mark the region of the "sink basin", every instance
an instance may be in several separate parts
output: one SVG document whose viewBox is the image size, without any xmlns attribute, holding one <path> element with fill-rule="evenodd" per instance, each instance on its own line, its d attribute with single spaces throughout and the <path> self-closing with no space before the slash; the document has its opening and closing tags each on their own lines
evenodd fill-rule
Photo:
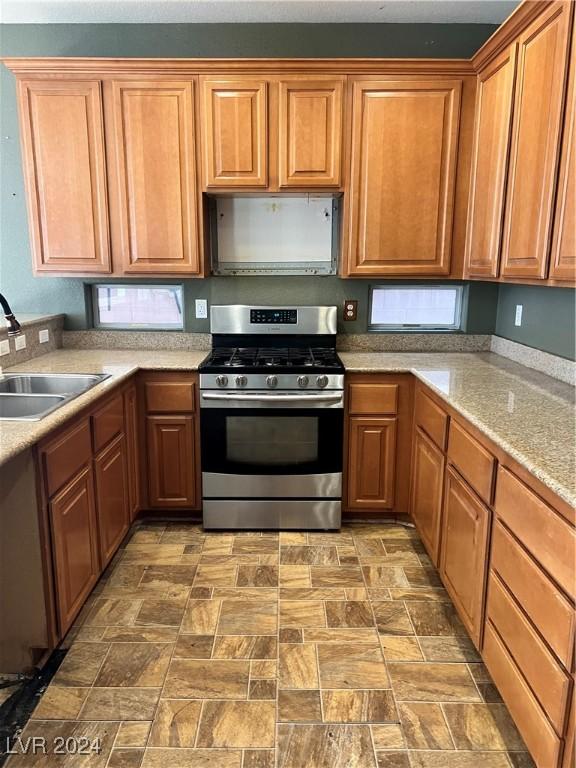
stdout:
<svg viewBox="0 0 576 768">
<path fill-rule="evenodd" d="M 109 374 L 26 374 L 15 373 L 3 375 L 0 379 L 0 420 L 40 420 L 48 414 L 107 378 Z"/>
</svg>

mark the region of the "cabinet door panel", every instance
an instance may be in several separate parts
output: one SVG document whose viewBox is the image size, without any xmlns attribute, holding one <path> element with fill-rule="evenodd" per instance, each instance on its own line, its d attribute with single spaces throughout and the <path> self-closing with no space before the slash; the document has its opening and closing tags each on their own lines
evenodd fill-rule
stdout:
<svg viewBox="0 0 576 768">
<path fill-rule="evenodd" d="M 547 273 L 557 166 L 559 150 L 565 79 L 567 71 L 569 22 L 572 10 L 569 3 L 555 2 L 522 34 L 519 40 L 517 78 L 503 242 L 501 276 L 544 279 Z"/>
<path fill-rule="evenodd" d="M 300 79 L 296 81 L 281 81 L 279 85 L 279 187 L 306 186 L 316 187 L 331 186 L 339 187 L 341 180 L 342 108 L 343 80 Z"/>
<path fill-rule="evenodd" d="M 556 204 L 549 277 L 554 279 L 576 281 L 576 275 L 576 86 L 576 27 L 574 27 L 572 37 L 572 49 L 570 61 L 569 86 L 564 123 L 558 193 Z"/>
<path fill-rule="evenodd" d="M 136 386 L 132 385 L 126 392 L 124 396 L 126 443 L 127 455 L 130 522 L 134 520 L 139 509 L 140 503 L 140 466 L 138 400 Z"/>
<path fill-rule="evenodd" d="M 114 442 L 109 445 L 95 460 L 96 497 L 101 556 L 103 567 L 109 562 L 128 530 L 130 517 L 129 506 L 127 463 L 125 440 L 124 435 L 120 435 Z"/>
<path fill-rule="evenodd" d="M 457 155 L 461 86 L 461 81 L 382 81 L 356 80 L 353 85 L 353 122 L 351 184 L 348 215 L 348 273 L 358 275 L 402 274 L 431 275 L 449 274 Z"/>
<path fill-rule="evenodd" d="M 64 80 L 24 80 L 19 83 L 19 94 L 23 158 L 35 272 L 41 273 L 107 273 L 111 271 L 101 89 L 100 81 Z"/>
<path fill-rule="evenodd" d="M 94 505 L 93 475 L 90 467 L 86 467 L 50 502 L 50 515 L 55 576 L 56 582 L 56 597 L 60 636 L 63 636 L 72 623 L 98 579 L 100 572 L 98 555 L 96 521 Z"/>
<path fill-rule="evenodd" d="M 440 572 L 446 588 L 455 604 L 461 618 L 475 644 L 479 647 L 480 643 L 485 587 L 485 578 L 490 518 L 490 512 L 458 476 L 449 469 L 446 474 L 440 562 Z"/>
<path fill-rule="evenodd" d="M 150 507 L 194 507 L 196 502 L 195 477 L 194 416 L 147 416 L 148 451 L 149 499 Z"/>
<path fill-rule="evenodd" d="M 415 433 L 414 454 L 414 462 L 412 472 L 412 483 L 411 514 L 420 535 L 435 565 L 438 564 L 445 459 L 443 454 L 418 428 Z"/>
<path fill-rule="evenodd" d="M 200 271 L 198 235 L 194 137 L 193 82 L 147 81 L 114 81 L 112 85 L 112 143 L 115 161 L 111 170 L 114 178 L 116 211 L 114 243 L 125 273 L 195 274 Z"/>
<path fill-rule="evenodd" d="M 466 248 L 466 268 L 469 275 L 476 277 L 498 277 L 505 194 L 506 176 L 512 113 L 517 45 L 514 44 L 479 74 L 476 104 L 475 131 Z"/>
<path fill-rule="evenodd" d="M 396 439 L 397 422 L 396 418 L 374 418 L 350 417 L 349 422 L 348 489 L 348 508 L 353 509 L 367 509 L 376 510 L 393 508 L 395 495 Z"/>
<path fill-rule="evenodd" d="M 203 135 L 204 179 L 205 187 L 266 187 L 268 182 L 267 157 L 268 136 L 267 115 L 267 82 L 239 78 L 235 80 L 214 81 L 207 79 L 203 80 Z"/>
</svg>

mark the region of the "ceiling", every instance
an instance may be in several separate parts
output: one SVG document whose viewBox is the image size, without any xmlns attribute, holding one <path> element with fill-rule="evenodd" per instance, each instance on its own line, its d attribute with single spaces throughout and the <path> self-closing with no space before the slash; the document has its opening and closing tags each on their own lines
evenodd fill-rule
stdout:
<svg viewBox="0 0 576 768">
<path fill-rule="evenodd" d="M 293 22 L 318 23 L 501 23 L 519 3 L 519 0 L 0 0 L 0 22 L 5 23 L 205 23 L 245 22 L 286 23 Z"/>
</svg>

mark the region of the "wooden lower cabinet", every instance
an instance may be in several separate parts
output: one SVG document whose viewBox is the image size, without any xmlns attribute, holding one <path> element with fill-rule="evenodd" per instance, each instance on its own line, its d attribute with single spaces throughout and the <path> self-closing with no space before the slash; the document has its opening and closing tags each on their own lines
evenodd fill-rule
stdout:
<svg viewBox="0 0 576 768">
<path fill-rule="evenodd" d="M 132 384 L 126 391 L 124 395 L 124 410 L 128 475 L 129 507 L 130 523 L 134 520 L 138 512 L 140 504 L 140 468 L 138 416 L 138 402 L 136 385 Z"/>
<path fill-rule="evenodd" d="M 100 566 L 98 551 L 98 537 L 94 502 L 93 473 L 90 466 L 85 466 L 52 500 L 49 505 L 49 511 L 52 539 L 57 613 L 60 637 L 62 637 L 71 625 L 78 612 L 99 578 Z"/>
<path fill-rule="evenodd" d="M 417 428 L 414 434 L 414 450 L 412 470 L 411 499 L 411 515 L 422 540 L 434 564 L 438 566 L 442 509 L 445 461 L 444 455 L 421 430 Z"/>
<path fill-rule="evenodd" d="M 130 524 L 127 457 L 125 436 L 123 434 L 118 437 L 96 457 L 94 462 L 95 472 L 96 497 L 101 557 L 103 568 L 107 565 L 127 532 Z"/>
<path fill-rule="evenodd" d="M 190 415 L 150 415 L 146 417 L 148 445 L 149 506 L 154 507 L 194 507 L 196 503 L 196 493 L 195 418 Z"/>
<path fill-rule="evenodd" d="M 491 512 L 457 474 L 450 467 L 446 473 L 442 531 L 442 545 L 440 559 L 440 573 L 445 586 L 455 604 L 461 618 L 475 644 L 480 647 L 483 618 L 483 610 L 487 564 L 488 541 L 491 519 Z"/>
<path fill-rule="evenodd" d="M 351 470 L 348 481 L 348 508 L 355 509 L 388 510 L 394 508 L 395 490 L 396 441 L 397 422 L 396 418 L 375 418 L 351 417 L 349 425 L 349 466 Z"/>
</svg>

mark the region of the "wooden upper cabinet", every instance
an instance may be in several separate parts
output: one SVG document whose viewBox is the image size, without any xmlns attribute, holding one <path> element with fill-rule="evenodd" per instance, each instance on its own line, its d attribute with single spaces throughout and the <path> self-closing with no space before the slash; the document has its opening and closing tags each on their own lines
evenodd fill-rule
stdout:
<svg viewBox="0 0 576 768">
<path fill-rule="evenodd" d="M 256 79 L 238 76 L 233 80 L 215 80 L 208 78 L 202 78 L 204 185 L 206 189 L 224 187 L 257 188 L 266 187 L 268 183 L 268 82 Z"/>
<path fill-rule="evenodd" d="M 193 81 L 179 82 L 155 80 L 113 81 L 107 94 L 107 114 L 109 109 L 111 118 L 107 136 L 110 147 L 110 163 L 114 256 L 121 264 L 121 271 L 127 274 L 198 274 L 200 270 L 198 234 L 198 205 L 196 187 Z"/>
<path fill-rule="evenodd" d="M 63 80 L 20 80 L 19 85 L 22 149 L 35 273 L 107 273 L 111 271 L 101 86 L 99 80 Z"/>
<path fill-rule="evenodd" d="M 576 120 L 576 26 L 573 26 L 568 93 L 566 106 L 562 144 L 560 171 L 555 213 L 553 240 L 550 261 L 549 277 L 553 279 L 574 281 L 576 277 Z"/>
<path fill-rule="evenodd" d="M 554 204 L 555 185 L 559 152 L 565 85 L 568 66 L 568 52 L 571 4 L 562 0 L 552 4 L 520 35 L 508 182 L 502 253 L 501 275 L 505 277 L 544 279 L 547 273 Z"/>
<path fill-rule="evenodd" d="M 517 45 L 513 44 L 479 73 L 476 106 L 472 168 L 466 247 L 466 273 L 472 277 L 498 277 L 506 185 L 508 154 L 510 139 Z"/>
<path fill-rule="evenodd" d="M 279 172 L 279 187 L 339 187 L 341 182 L 343 98 L 344 79 L 323 79 L 302 76 L 294 80 L 282 80 L 279 84 L 279 146 L 278 150 Z"/>
<path fill-rule="evenodd" d="M 444 275 L 450 272 L 450 261 L 460 113 L 461 80 L 377 80 L 364 77 L 353 80 L 351 184 L 347 214 L 347 263 L 344 273 L 352 275 Z"/>
</svg>

